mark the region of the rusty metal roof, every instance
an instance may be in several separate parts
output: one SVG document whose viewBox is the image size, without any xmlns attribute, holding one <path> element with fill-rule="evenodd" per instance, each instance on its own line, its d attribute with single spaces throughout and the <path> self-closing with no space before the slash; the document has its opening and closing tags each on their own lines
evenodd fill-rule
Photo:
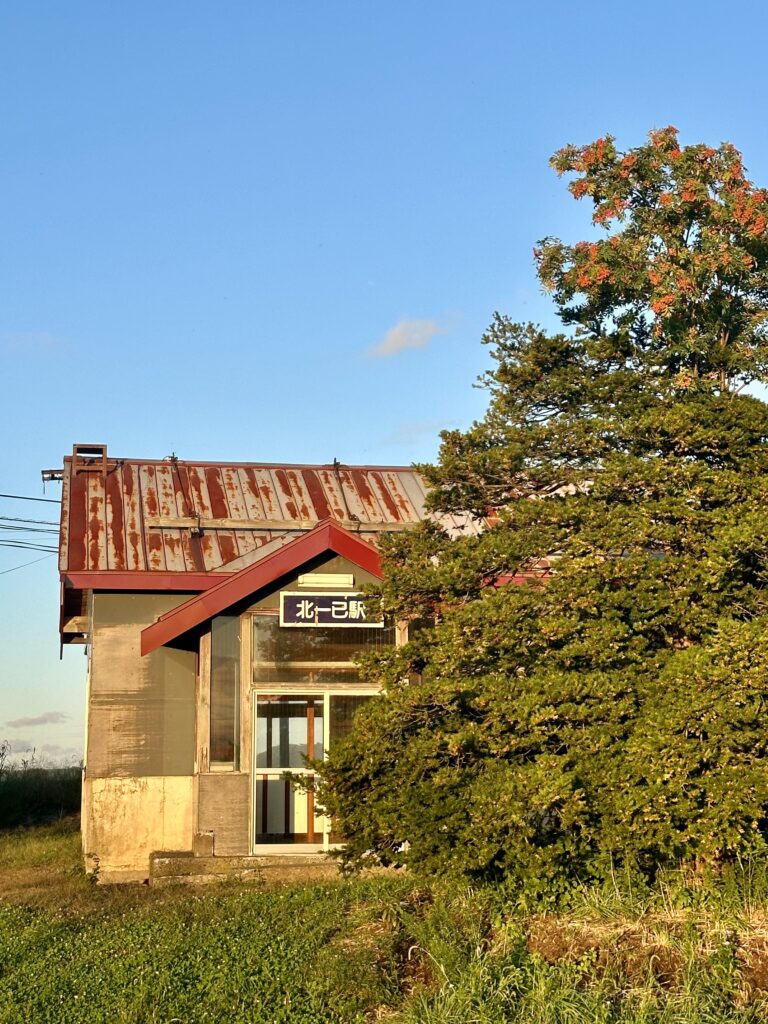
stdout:
<svg viewBox="0 0 768 1024">
<path fill-rule="evenodd" d="M 407 528 L 430 516 L 424 510 L 425 486 L 419 474 L 409 467 L 350 466 L 337 463 L 326 465 L 280 465 L 260 463 L 208 463 L 183 461 L 174 457 L 163 460 L 115 459 L 107 456 L 106 445 L 75 445 L 72 456 L 64 459 L 59 569 L 64 577 L 70 573 L 121 574 L 121 589 L 125 589 L 125 574 L 146 579 L 147 574 L 182 574 L 229 573 L 239 569 L 238 560 L 251 560 L 255 551 L 265 545 L 278 545 L 330 518 L 374 543 L 378 534 Z M 468 517 L 453 516 L 440 519 L 451 533 L 477 532 L 480 526 Z"/>
</svg>

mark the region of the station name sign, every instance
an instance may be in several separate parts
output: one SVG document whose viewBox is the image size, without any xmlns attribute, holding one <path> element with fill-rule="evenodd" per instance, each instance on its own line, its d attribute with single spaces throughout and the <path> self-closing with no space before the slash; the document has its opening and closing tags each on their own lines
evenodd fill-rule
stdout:
<svg viewBox="0 0 768 1024">
<path fill-rule="evenodd" d="M 293 592 L 281 592 L 280 597 L 280 627 L 348 627 L 382 628 L 384 624 L 382 619 L 371 618 L 369 598 L 358 593 L 347 594 L 311 593 L 304 591 L 299 593 Z"/>
</svg>

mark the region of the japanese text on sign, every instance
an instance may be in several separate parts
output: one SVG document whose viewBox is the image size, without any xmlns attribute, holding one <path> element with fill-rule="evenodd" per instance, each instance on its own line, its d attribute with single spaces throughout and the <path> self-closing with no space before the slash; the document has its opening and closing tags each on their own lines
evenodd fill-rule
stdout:
<svg viewBox="0 0 768 1024">
<path fill-rule="evenodd" d="M 360 594 L 323 594 L 282 592 L 280 596 L 280 625 L 290 627 L 311 626 L 361 627 L 383 628 L 383 620 L 371 619 L 368 599 Z"/>
</svg>

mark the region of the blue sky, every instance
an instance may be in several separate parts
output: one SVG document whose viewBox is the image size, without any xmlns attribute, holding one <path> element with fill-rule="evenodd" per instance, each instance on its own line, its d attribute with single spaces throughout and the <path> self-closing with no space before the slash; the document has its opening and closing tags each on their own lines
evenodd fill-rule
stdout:
<svg viewBox="0 0 768 1024">
<path fill-rule="evenodd" d="M 574 241 L 589 232 L 587 207 L 574 202 L 547 164 L 554 149 L 612 133 L 623 148 L 642 143 L 649 129 L 675 123 L 684 142 L 735 142 L 754 181 L 768 185 L 764 51 L 768 17 L 760 3 L 648 2 L 644 4 L 460 2 L 197 2 L 193 0 L 115 4 L 26 0 L 0 9 L 0 354 L 4 375 L 0 415 L 0 492 L 41 496 L 40 469 L 56 467 L 75 441 L 106 442 L 115 456 L 266 461 L 403 463 L 434 458 L 439 428 L 468 425 L 485 407 L 472 382 L 488 363 L 479 339 L 494 310 L 555 326 L 551 309 L 535 278 L 531 249 L 546 234 Z M 85 658 L 75 648 L 58 661 L 56 559 L 14 570 L 37 554 L 0 547 L 0 737 L 53 758 L 77 756 L 81 748 Z M 53 506 L 0 499 L 0 515 L 48 519 Z"/>
</svg>

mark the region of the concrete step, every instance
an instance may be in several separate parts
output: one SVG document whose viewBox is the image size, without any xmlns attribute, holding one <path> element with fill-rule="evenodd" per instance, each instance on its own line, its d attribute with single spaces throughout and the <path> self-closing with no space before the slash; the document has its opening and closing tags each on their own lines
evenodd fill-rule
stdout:
<svg viewBox="0 0 768 1024">
<path fill-rule="evenodd" d="M 338 864 L 325 854 L 298 854 L 294 855 L 278 854 L 271 856 L 228 856 L 196 855 L 190 851 L 158 851 L 150 856 L 150 884 L 157 886 L 179 884 L 200 884 L 231 879 L 266 884 L 277 884 L 333 878 L 338 877 Z"/>
</svg>

